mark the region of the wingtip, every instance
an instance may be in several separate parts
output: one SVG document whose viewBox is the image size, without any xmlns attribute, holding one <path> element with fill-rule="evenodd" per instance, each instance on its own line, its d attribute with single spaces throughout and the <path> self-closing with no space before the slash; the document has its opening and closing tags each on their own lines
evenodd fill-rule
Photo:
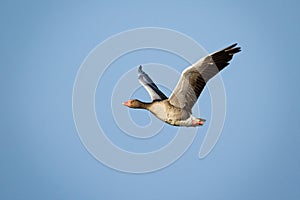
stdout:
<svg viewBox="0 0 300 200">
<path fill-rule="evenodd" d="M 142 71 L 142 66 L 141 64 L 138 68 L 138 72 L 141 73 Z"/>
<path fill-rule="evenodd" d="M 238 43 L 235 43 L 231 45 L 224 49 L 226 50 L 231 49 L 237 46 Z"/>
<path fill-rule="evenodd" d="M 238 43 L 235 43 L 230 46 L 234 47 L 237 46 Z"/>
<path fill-rule="evenodd" d="M 238 44 L 239 43 L 235 43 L 231 45 L 224 49 L 226 52 L 230 52 L 231 56 L 232 55 L 241 51 L 241 47 L 237 46 Z"/>
</svg>

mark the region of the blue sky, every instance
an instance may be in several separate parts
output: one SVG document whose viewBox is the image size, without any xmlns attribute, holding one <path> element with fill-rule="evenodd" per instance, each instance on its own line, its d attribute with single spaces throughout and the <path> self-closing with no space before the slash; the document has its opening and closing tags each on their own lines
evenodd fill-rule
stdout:
<svg viewBox="0 0 300 200">
<path fill-rule="evenodd" d="M 300 95 L 297 82 L 299 71 L 297 59 L 300 30 L 297 24 L 299 5 L 298 1 L 247 1 L 191 1 L 178 3 L 154 1 L 145 3 L 134 1 L 128 3 L 113 1 L 25 1 L 3 1 L 0 3 L 1 41 L 0 79 L 1 99 L 0 130 L 1 134 L 0 199 L 191 199 L 300 199 L 300 169 L 300 137 L 298 128 Z M 202 133 L 207 127 L 200 128 L 194 142 L 186 153 L 172 165 L 156 172 L 145 174 L 127 174 L 110 169 L 92 157 L 87 151 L 79 139 L 73 119 L 72 110 L 72 98 L 73 86 L 78 69 L 85 58 L 94 47 L 112 35 L 129 29 L 149 26 L 173 29 L 188 35 L 204 47 L 209 53 L 237 41 L 242 48 L 242 52 L 234 58 L 230 66 L 222 74 L 227 96 L 227 112 L 225 124 L 220 140 L 208 157 L 202 160 L 197 159 L 199 147 L 204 138 Z M 118 73 L 118 65 L 122 65 L 124 71 L 132 69 L 135 62 L 161 62 L 172 66 L 180 71 L 188 64 L 172 55 L 161 52 L 144 51 L 122 58 L 114 63 L 108 74 Z M 132 150 L 145 150 L 142 144 L 128 145 L 130 139 L 120 135 L 110 135 L 111 139 L 119 145 Z M 209 119 L 209 96 L 206 90 L 198 103 L 205 118 Z M 160 136 L 146 146 L 146 150 L 154 149 L 170 140 L 174 135 Z M 115 127 L 108 108 L 106 128 Z M 135 96 L 144 99 L 148 98 L 143 90 L 138 90 Z M 104 93 L 105 103 L 109 102 L 109 88 Z M 96 104 L 98 115 L 103 114 L 100 103 Z M 133 115 L 145 116 L 145 112 L 132 112 Z M 101 98 L 99 91 L 96 95 L 96 100 Z"/>
</svg>

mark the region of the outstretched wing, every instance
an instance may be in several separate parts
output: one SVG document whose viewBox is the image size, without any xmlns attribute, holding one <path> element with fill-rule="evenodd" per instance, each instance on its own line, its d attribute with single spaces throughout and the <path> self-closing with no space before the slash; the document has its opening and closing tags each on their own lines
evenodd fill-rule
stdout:
<svg viewBox="0 0 300 200">
<path fill-rule="evenodd" d="M 164 93 L 160 91 L 156 85 L 148 75 L 142 70 L 142 66 L 140 64 L 138 71 L 138 78 L 140 83 L 142 84 L 149 94 L 152 100 L 152 101 L 157 100 L 162 100 L 167 99 L 167 98 Z"/>
<path fill-rule="evenodd" d="M 180 108 L 184 108 L 188 110 L 191 110 L 205 86 L 208 81 L 220 71 L 228 65 L 234 54 L 240 52 L 240 47 L 236 47 L 237 44 L 234 44 L 224 49 L 211 54 L 201 59 L 197 62 L 183 71 L 179 80 L 169 99 L 169 102 L 176 107 Z"/>
</svg>

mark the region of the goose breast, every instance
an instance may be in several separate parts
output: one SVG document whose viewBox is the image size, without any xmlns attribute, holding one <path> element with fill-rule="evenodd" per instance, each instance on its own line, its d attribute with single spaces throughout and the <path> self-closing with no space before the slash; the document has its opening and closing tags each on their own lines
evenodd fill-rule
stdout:
<svg viewBox="0 0 300 200">
<path fill-rule="evenodd" d="M 149 108 L 149 112 L 150 111 L 157 117 L 161 120 L 173 125 L 176 125 L 178 121 L 184 120 L 188 119 L 191 115 L 192 114 L 183 109 L 177 108 L 171 105 L 168 100 L 164 100 L 162 101 L 154 101 Z"/>
</svg>

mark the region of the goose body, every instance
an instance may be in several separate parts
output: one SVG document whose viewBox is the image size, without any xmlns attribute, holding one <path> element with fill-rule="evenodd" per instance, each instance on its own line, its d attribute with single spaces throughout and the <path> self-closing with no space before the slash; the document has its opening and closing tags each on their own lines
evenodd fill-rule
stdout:
<svg viewBox="0 0 300 200">
<path fill-rule="evenodd" d="M 163 94 L 149 76 L 142 70 L 142 66 L 139 67 L 138 72 L 138 77 L 139 81 L 144 87 L 150 95 L 152 102 L 147 103 L 134 99 L 125 102 L 122 104 L 131 108 L 142 109 L 148 110 L 161 120 L 173 126 L 185 126 L 189 127 L 202 126 L 206 120 L 192 116 L 192 109 L 202 91 L 209 80 L 228 65 L 234 54 L 240 52 L 240 47 L 236 47 L 237 43 L 230 46 L 224 49 L 211 54 L 201 59 L 197 62 L 183 71 L 177 85 L 168 99 L 165 94 Z"/>
<path fill-rule="evenodd" d="M 191 113 L 183 109 L 178 108 L 169 103 L 169 101 L 167 98 L 166 100 L 158 101 L 154 101 L 149 107 L 149 111 L 155 115 L 158 118 L 163 121 L 167 123 L 175 126 L 179 126 L 183 125 L 183 121 L 187 120 L 191 115 Z"/>
</svg>

